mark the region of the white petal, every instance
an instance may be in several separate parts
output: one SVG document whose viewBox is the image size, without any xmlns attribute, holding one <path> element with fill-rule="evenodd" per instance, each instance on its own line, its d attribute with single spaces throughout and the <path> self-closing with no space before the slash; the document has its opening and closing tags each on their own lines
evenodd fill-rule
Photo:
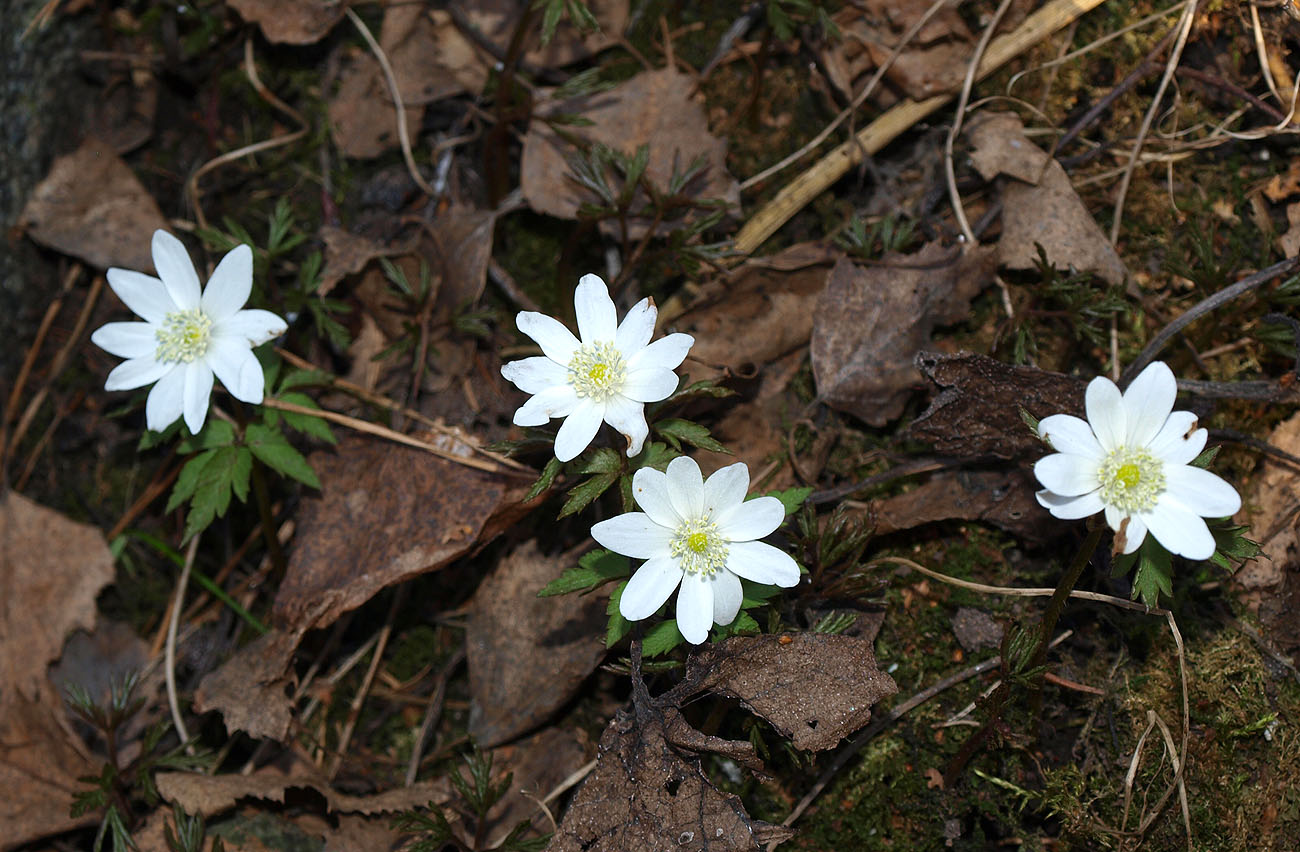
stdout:
<svg viewBox="0 0 1300 852">
<path fill-rule="evenodd" d="M 1116 386 L 1108 379 L 1100 376 L 1093 379 L 1086 388 L 1085 403 L 1088 421 L 1103 450 L 1108 451 L 1123 446 L 1126 436 L 1126 418 L 1122 395 Z"/>
<path fill-rule="evenodd" d="M 158 349 L 157 327 L 146 322 L 113 322 L 100 327 L 91 335 L 91 342 L 113 355 L 124 358 L 142 358 L 154 355 Z"/>
<path fill-rule="evenodd" d="M 176 368 L 176 364 L 159 362 L 150 355 L 125 361 L 113 369 L 108 376 L 105 383 L 105 390 L 110 391 L 130 390 L 150 384 L 160 379 Z"/>
<path fill-rule="evenodd" d="M 551 387 L 568 385 L 568 369 L 545 356 L 536 356 L 506 363 L 501 368 L 502 376 L 526 393 L 537 394 Z"/>
<path fill-rule="evenodd" d="M 178 309 L 161 281 L 157 278 L 129 270 L 111 267 L 106 274 L 109 285 L 114 292 L 130 310 L 148 322 L 157 325 L 164 321 L 168 313 L 174 312 Z"/>
<path fill-rule="evenodd" d="M 714 604 L 714 594 L 712 581 L 699 574 L 686 574 L 683 578 L 677 600 L 676 619 L 679 630 L 685 639 L 693 644 L 700 644 L 707 640 L 709 629 L 713 626 Z"/>
<path fill-rule="evenodd" d="M 756 541 L 730 543 L 727 564 L 727 570 L 753 582 L 789 588 L 798 584 L 800 577 L 799 567 L 793 558 L 787 553 L 773 546 Z"/>
<path fill-rule="evenodd" d="M 1098 491 L 1093 491 L 1082 495 L 1071 497 L 1066 497 L 1047 490 L 1040 490 L 1035 495 L 1040 505 L 1047 509 L 1056 518 L 1066 520 L 1073 520 L 1091 516 L 1104 508 Z"/>
<path fill-rule="evenodd" d="M 649 367 L 658 367 L 674 371 L 684 360 L 694 342 L 694 337 L 683 333 L 673 333 L 653 342 L 628 358 L 628 367 L 629 371 Z"/>
<path fill-rule="evenodd" d="M 735 619 L 743 600 L 743 588 L 739 578 L 728 570 L 724 570 L 716 573 L 712 579 L 713 587 L 713 623 L 724 626 L 731 624 Z"/>
<path fill-rule="evenodd" d="M 183 412 L 186 424 L 192 433 L 196 434 L 201 430 L 206 418 L 213 386 L 214 375 L 211 367 L 202 361 L 194 361 L 184 368 Z"/>
<path fill-rule="evenodd" d="M 161 378 L 149 393 L 146 404 L 146 423 L 149 430 L 162 431 L 183 414 L 186 369 L 181 365 L 168 365 L 171 369 Z"/>
<path fill-rule="evenodd" d="M 630 358 L 642 349 L 646 347 L 652 337 L 657 316 L 657 309 L 650 298 L 644 298 L 633 307 L 618 326 L 614 339 L 614 345 L 625 358 Z"/>
<path fill-rule="evenodd" d="M 1188 464 L 1198 456 L 1204 448 L 1208 438 L 1207 429 L 1197 428 L 1198 418 L 1194 413 L 1187 411 L 1174 411 L 1170 415 L 1163 427 L 1147 446 L 1149 452 L 1167 464 L 1182 465 Z"/>
<path fill-rule="evenodd" d="M 1161 500 L 1171 499 L 1181 507 L 1201 517 L 1216 518 L 1228 517 L 1236 513 L 1241 507 L 1241 500 L 1237 491 L 1228 483 L 1217 475 L 1207 470 L 1189 465 L 1167 465 L 1164 470 L 1167 491 L 1161 496 Z"/>
<path fill-rule="evenodd" d="M 641 512 L 630 512 L 594 524 L 591 528 L 591 537 L 605 548 L 633 558 L 650 559 L 659 556 L 667 556 L 673 535 L 672 530 L 658 524 L 646 514 Z"/>
<path fill-rule="evenodd" d="M 1093 491 L 1099 487 L 1098 474 L 1098 458 L 1061 453 L 1056 453 L 1041 458 L 1034 466 L 1034 474 L 1041 484 L 1048 490 L 1065 497 L 1073 497 Z"/>
<path fill-rule="evenodd" d="M 1071 415 L 1057 414 L 1041 419 L 1039 429 L 1040 436 L 1057 452 L 1099 458 L 1104 454 L 1091 428 L 1087 422 Z"/>
<path fill-rule="evenodd" d="M 672 504 L 668 489 L 668 480 L 666 474 L 652 468 L 639 468 L 633 476 L 633 495 L 638 506 L 658 524 L 673 529 L 679 526 L 684 520 Z"/>
<path fill-rule="evenodd" d="M 1148 532 L 1147 525 L 1141 516 L 1133 515 L 1125 517 L 1120 512 L 1113 523 L 1109 525 L 1116 531 L 1116 542 L 1115 546 L 1118 551 L 1125 554 L 1131 554 L 1141 546 Z M 1121 529 L 1123 534 L 1122 540 L 1120 539 Z"/>
<path fill-rule="evenodd" d="M 604 281 L 594 274 L 587 274 L 582 276 L 575 291 L 575 309 L 580 338 L 583 343 L 610 342 L 615 340 L 617 329 L 617 312 Z"/>
<path fill-rule="evenodd" d="M 287 324 L 282 318 L 268 311 L 257 309 L 239 310 L 220 321 L 214 321 L 213 336 L 235 337 L 245 341 L 250 346 L 258 346 L 284 333 L 287 329 Z"/>
<path fill-rule="evenodd" d="M 1147 444 L 1163 427 L 1172 410 L 1177 390 L 1175 377 L 1170 369 L 1162 362 L 1157 361 L 1150 364 L 1133 380 L 1123 393 L 1123 402 L 1126 415 L 1126 441 L 1129 446 L 1142 446 Z"/>
<path fill-rule="evenodd" d="M 622 395 L 639 402 L 656 402 L 667 398 L 676 390 L 679 382 L 678 376 L 671 371 L 656 367 L 629 370 L 621 390 Z"/>
<path fill-rule="evenodd" d="M 640 453 L 649 431 L 644 412 L 644 404 L 619 395 L 614 395 L 605 403 L 604 420 L 617 430 L 627 442 L 626 455 L 632 457 Z"/>
<path fill-rule="evenodd" d="M 625 586 L 620 599 L 619 612 L 630 621 L 642 620 L 654 614 L 668 599 L 681 581 L 684 573 L 677 560 L 669 557 L 651 559 L 638 568 Z"/>
<path fill-rule="evenodd" d="M 534 340 L 542 349 L 545 356 L 562 365 L 567 365 L 580 345 L 578 339 L 559 321 L 549 316 L 536 312 L 527 311 L 518 313 L 516 320 L 519 331 Z"/>
<path fill-rule="evenodd" d="M 733 508 L 740 506 L 747 493 L 749 485 L 749 474 L 747 465 L 741 461 L 717 470 L 704 482 L 704 512 L 716 521 Z"/>
<path fill-rule="evenodd" d="M 595 436 L 603 420 L 604 406 L 588 399 L 579 401 L 560 427 L 555 440 L 555 456 L 562 462 L 569 461 L 585 450 Z"/>
<path fill-rule="evenodd" d="M 1142 519 L 1160 544 L 1172 553 L 1196 560 L 1204 560 L 1213 555 L 1215 548 L 1214 540 L 1203 519 L 1197 515 L 1171 501 L 1160 500 L 1152 511 L 1142 515 Z"/>
<path fill-rule="evenodd" d="M 226 254 L 219 263 L 209 280 L 201 298 L 201 306 L 205 314 L 215 322 L 220 322 L 238 312 L 247 301 L 251 292 L 253 269 L 253 256 L 251 248 L 246 245 L 239 245 Z"/>
<path fill-rule="evenodd" d="M 152 244 L 152 254 L 158 276 L 163 282 L 173 302 L 182 310 L 190 310 L 200 307 L 200 282 L 190 257 L 181 241 L 166 231 L 156 230 L 153 235 Z"/>
<path fill-rule="evenodd" d="M 694 460 L 686 456 L 681 456 L 674 459 L 668 464 L 666 471 L 669 497 L 673 506 L 679 515 L 685 519 L 700 518 L 704 510 L 704 488 L 702 474 L 698 465 Z"/>
<path fill-rule="evenodd" d="M 550 419 L 569 416 L 578 405 L 579 399 L 571 386 L 567 384 L 548 388 L 530 398 L 514 413 L 513 422 L 518 426 L 541 426 L 546 424 Z"/>
<path fill-rule="evenodd" d="M 776 497 L 764 496 L 743 502 L 734 507 L 717 519 L 720 532 L 725 539 L 735 542 L 756 540 L 772 533 L 781 525 L 785 517 L 784 505 Z"/>
<path fill-rule="evenodd" d="M 212 340 L 205 359 L 210 369 L 233 396 L 242 401 L 252 404 L 260 404 L 264 399 L 265 378 L 262 366 L 245 341 L 231 337 L 222 337 Z"/>
</svg>

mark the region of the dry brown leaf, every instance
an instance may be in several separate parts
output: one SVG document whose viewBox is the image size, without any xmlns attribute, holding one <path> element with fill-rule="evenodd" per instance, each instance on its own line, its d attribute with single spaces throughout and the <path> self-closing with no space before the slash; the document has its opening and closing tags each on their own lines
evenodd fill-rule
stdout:
<svg viewBox="0 0 1300 852">
<path fill-rule="evenodd" d="M 538 598 L 537 593 L 570 566 L 568 556 L 550 557 L 541 553 L 535 540 L 530 540 L 503 558 L 494 572 L 481 583 L 471 603 L 466 639 L 472 701 L 469 732 L 481 747 L 488 748 L 513 739 L 535 727 L 569 701 L 604 656 L 605 598 L 597 595 Z"/>
<path fill-rule="evenodd" d="M 368 237 L 353 234 L 341 228 L 325 225 L 320 228 L 318 235 L 323 240 L 325 260 L 317 295 L 323 297 L 329 294 L 343 278 L 359 272 L 376 257 L 388 256 L 389 251 L 383 246 Z"/>
<path fill-rule="evenodd" d="M 1037 487 L 1031 474 L 1023 470 L 996 470 L 960 471 L 936 474 L 914 489 L 871 503 L 870 512 L 877 533 L 882 535 L 942 520 L 985 521 L 1030 541 L 1043 541 L 1060 532 L 1060 524 L 1054 524 L 1032 496 Z"/>
<path fill-rule="evenodd" d="M 1278 246 L 1284 253 L 1286 257 L 1293 257 L 1300 253 L 1300 202 L 1286 204 L 1286 215 L 1288 226 L 1287 231 L 1277 237 Z"/>
<path fill-rule="evenodd" d="M 692 334 L 696 341 L 691 352 L 691 360 L 728 367 L 733 373 L 747 373 L 807 344 L 813 330 L 813 311 L 818 297 L 824 288 L 829 268 L 843 253 L 822 243 L 800 243 L 773 256 L 749 260 L 708 289 L 698 305 L 683 316 L 679 324 L 680 330 Z M 692 379 L 700 378 L 692 365 Z"/>
<path fill-rule="evenodd" d="M 924 413 L 913 422 L 908 431 L 911 438 L 931 443 L 938 453 L 966 459 L 1034 459 L 1051 451 L 1027 426 L 1020 415 L 1022 409 L 1038 420 L 1058 412 L 1084 418 L 1084 383 L 1080 379 L 1027 366 L 1010 366 L 983 355 L 972 353 L 945 354 L 922 353 L 917 356 L 917 370 L 943 389 Z"/>
<path fill-rule="evenodd" d="M 870 708 L 883 698 L 898 691 L 893 679 L 877 667 L 871 640 L 851 636 L 803 633 L 786 636 L 733 637 L 718 645 L 706 646 L 691 657 L 688 669 L 688 680 L 707 670 L 699 682 L 700 688 L 736 699 L 771 724 L 801 750 L 818 751 L 832 748 L 870 720 Z"/>
<path fill-rule="evenodd" d="M 321 495 L 304 501 L 299 510 L 296 544 L 272 608 L 275 630 L 243 649 L 200 683 L 194 703 L 200 711 L 221 710 L 229 730 L 244 730 L 255 736 L 283 739 L 291 717 L 289 662 L 304 632 L 330 624 L 342 614 L 364 604 L 380 590 L 441 567 L 481 547 L 530 511 L 520 502 L 529 484 L 460 465 L 420 450 L 357 437 L 343 441 L 335 452 L 316 452 L 310 460 L 322 483 Z"/>
<path fill-rule="evenodd" d="M 1004 631 L 1003 626 L 985 611 L 971 607 L 959 607 L 951 619 L 952 629 L 959 643 L 967 653 L 995 648 L 1000 645 Z"/>
<path fill-rule="evenodd" d="M 210 816 L 230 810 L 241 799 L 255 799 L 284 803 L 286 791 L 296 788 L 313 789 L 324 798 L 330 812 L 363 814 L 367 815 L 402 811 L 434 803 L 440 806 L 451 799 L 451 785 L 444 777 L 432 782 L 423 782 L 367 796 L 354 796 L 334 790 L 325 777 L 306 767 L 289 774 L 273 767 L 266 767 L 248 775 L 236 774 L 212 775 L 184 772 L 159 772 L 156 777 L 157 790 L 164 799 L 183 808 L 190 813 Z"/>
<path fill-rule="evenodd" d="M 671 68 L 641 73 L 606 92 L 542 106 L 538 111 L 544 115 L 562 113 L 579 114 L 593 122 L 594 126 L 567 128 L 573 135 L 594 143 L 601 143 L 630 157 L 642 144 L 649 145 L 649 162 L 644 175 L 654 186 L 666 188 L 674 168 L 683 171 L 700 155 L 707 163 L 703 173 L 687 189 L 696 198 L 721 198 L 732 206 L 739 206 L 739 185 L 726 169 L 726 141 L 711 135 L 703 108 L 691 97 L 696 85 L 692 78 Z M 598 203 L 600 198 L 571 179 L 568 158 L 580 153 L 539 118 L 531 122 L 523 147 L 520 180 L 524 198 L 534 211 L 561 218 L 576 219 L 581 203 Z M 631 238 L 641 237 L 651 224 L 648 220 L 630 219 L 628 233 Z M 641 209 L 648 201 L 639 189 L 631 207 Z M 617 223 L 601 222 L 605 226 L 617 229 Z"/>
<path fill-rule="evenodd" d="M 79 628 L 90 630 L 95 624 L 97 595 L 113 578 L 114 560 L 98 528 L 74 521 L 11 490 L 0 496 L 0 608 L 0 716 L 7 701 L 19 695 L 36 700 L 45 681 L 47 665 L 60 656 L 67 634 Z"/>
<path fill-rule="evenodd" d="M 237 11 L 245 21 L 258 24 L 268 41 L 300 45 L 316 43 L 343 17 L 349 5 L 348 0 L 227 0 L 229 6 Z"/>
<path fill-rule="evenodd" d="M 52 689 L 45 687 L 34 701 L 5 687 L 0 708 L 0 789 L 5 793 L 0 798 L 0 850 L 15 849 L 32 840 L 97 823 L 99 815 L 92 813 L 74 819 L 69 816 L 74 791 L 87 787 L 77 779 L 86 775 L 97 775 L 100 767 L 89 762 L 79 749 L 73 747 L 58 718 L 64 711 L 62 700 Z M 7 636 L 1 644 L 9 644 Z"/>
<path fill-rule="evenodd" d="M 1026 138 L 1022 121 L 1015 113 L 988 113 L 975 118 L 967 132 L 974 148 L 971 158 L 979 172 L 988 180 L 1001 173 L 1013 178 L 1003 185 L 1002 231 L 998 244 L 999 264 L 1014 269 L 1033 269 L 1039 259 L 1038 246 L 1042 246 L 1050 263 L 1059 268 L 1090 272 L 1113 284 L 1123 283 L 1128 272 L 1114 247 L 1079 198 L 1062 166 Z"/>
<path fill-rule="evenodd" d="M 913 359 L 928 344 L 933 328 L 960 320 L 968 313 L 970 300 L 993 280 L 993 250 L 975 247 L 967 252 L 930 243 L 913 255 L 887 254 L 879 265 L 864 267 L 844 258 L 836 263 L 818 300 L 811 343 L 812 365 L 819 397 L 831 406 L 854 415 L 874 426 L 881 426 L 900 415 L 913 390 L 921 384 Z"/>
<path fill-rule="evenodd" d="M 386 8 L 378 40 L 388 58 L 405 106 L 408 129 L 414 134 L 425 105 L 466 92 L 481 93 L 499 60 L 468 37 L 447 10 L 427 9 L 424 5 L 395 3 Z M 398 145 L 397 124 L 392 97 L 378 62 L 368 52 L 356 54 L 342 73 L 340 87 L 328 106 L 335 140 L 346 155 L 359 158 L 375 157 Z M 537 43 L 536 30 L 523 61 L 535 66 L 553 67 L 579 60 L 614 43 L 614 36 L 622 32 L 628 17 L 628 0 L 599 0 L 588 4 L 601 26 L 601 31 L 584 35 L 563 24 L 544 50 Z M 466 22 L 503 51 L 507 48 L 524 5 L 516 0 L 482 0 L 473 4 L 459 4 Z"/>
<path fill-rule="evenodd" d="M 602 734 L 597 765 L 575 795 L 548 848 L 548 852 L 661 852 L 666 849 L 688 852 L 728 852 L 732 850 L 756 850 L 768 842 L 785 839 L 793 835 L 791 830 L 750 819 L 737 797 L 717 791 L 693 764 L 684 760 L 667 744 L 661 722 L 652 718 L 638 726 L 629 714 L 620 712 Z"/>
<path fill-rule="evenodd" d="M 1295 614 L 1300 610 L 1300 537 L 1297 533 L 1297 519 L 1300 515 L 1300 477 L 1291 465 L 1265 460 L 1260 471 L 1251 478 L 1249 491 L 1244 495 L 1241 522 L 1249 524 L 1262 549 L 1261 556 L 1242 565 L 1232 579 L 1246 603 L 1258 612 L 1267 633 L 1283 647 L 1300 646 L 1300 623 Z M 1267 439 L 1269 444 L 1284 452 L 1300 456 L 1300 414 L 1296 414 L 1276 427 Z"/>
<path fill-rule="evenodd" d="M 76 151 L 57 159 L 45 179 L 36 187 L 20 215 L 19 224 L 34 241 L 60 252 L 76 257 L 97 268 L 119 267 L 146 272 L 154 268 L 150 248 L 153 231 L 168 227 L 158 206 L 129 168 L 107 144 L 90 137 Z"/>
</svg>

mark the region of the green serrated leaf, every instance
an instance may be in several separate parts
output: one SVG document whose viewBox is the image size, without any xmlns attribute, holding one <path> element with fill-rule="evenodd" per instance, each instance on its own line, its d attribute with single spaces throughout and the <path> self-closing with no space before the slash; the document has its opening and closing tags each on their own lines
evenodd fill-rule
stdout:
<svg viewBox="0 0 1300 852">
<path fill-rule="evenodd" d="M 685 641 L 679 629 L 675 619 L 669 619 L 655 625 L 646 632 L 642 642 L 643 655 L 648 658 L 653 658 L 667 653 Z"/>
<path fill-rule="evenodd" d="M 327 422 L 322 418 L 296 412 L 281 411 L 285 422 L 294 429 L 331 444 L 337 444 L 337 440 Z M 285 402 L 312 409 L 319 409 L 317 403 L 309 396 L 300 392 L 280 393 L 278 398 Z"/>
<path fill-rule="evenodd" d="M 1207 470 L 1215 459 L 1220 451 L 1221 447 L 1217 445 L 1204 449 L 1190 464 Z"/>
<path fill-rule="evenodd" d="M 700 424 L 684 419 L 671 418 L 655 422 L 653 429 L 660 435 L 676 450 L 680 450 L 683 443 L 709 451 L 730 454 L 724 446 L 711 436 L 710 431 Z"/>
<path fill-rule="evenodd" d="M 578 484 L 568 492 L 568 498 L 558 514 L 558 518 L 566 517 L 584 509 L 608 489 L 618 478 L 618 473 L 599 473 Z"/>
<path fill-rule="evenodd" d="M 295 368 L 285 374 L 277 390 L 282 393 L 292 388 L 306 385 L 313 386 L 328 386 L 331 382 L 331 376 L 325 371 L 313 369 L 303 369 Z"/>
<path fill-rule="evenodd" d="M 183 538 L 187 541 L 212 523 L 214 519 L 225 515 L 238 480 L 242 482 L 243 497 L 247 496 L 250 460 L 246 452 L 236 447 L 220 447 L 205 453 L 206 461 L 198 473 L 190 503 Z"/>
<path fill-rule="evenodd" d="M 189 459 L 181 470 L 164 511 L 169 513 L 180 507 L 187 500 L 193 496 L 198 486 L 200 473 L 217 450 L 208 450 L 200 453 Z"/>
<path fill-rule="evenodd" d="M 563 465 L 558 458 L 552 457 L 548 461 L 540 475 L 525 497 L 523 502 L 529 502 L 550 487 L 561 470 Z"/>
<path fill-rule="evenodd" d="M 317 489 L 321 487 L 314 471 L 303 456 L 289 444 L 281 433 L 260 424 L 250 424 L 245 431 L 245 444 L 259 461 L 276 471 Z"/>
<path fill-rule="evenodd" d="M 569 569 L 560 577 L 548 584 L 538 593 L 538 597 L 550 597 L 576 592 L 587 592 L 611 580 L 627 576 L 630 571 L 630 561 L 626 556 L 601 549 L 596 549 L 585 554 L 580 558 L 578 566 Z"/>
<path fill-rule="evenodd" d="M 636 468 L 651 468 L 662 472 L 672 460 L 680 456 L 681 452 L 671 449 L 667 444 L 660 442 L 648 442 L 638 458 Z"/>
<path fill-rule="evenodd" d="M 1137 551 L 1137 568 L 1133 578 L 1132 600 L 1140 599 L 1144 605 L 1155 609 L 1159 604 L 1159 598 L 1162 593 L 1167 596 L 1172 596 L 1172 555 L 1155 540 L 1154 536 L 1148 535 Z"/>
<path fill-rule="evenodd" d="M 774 497 L 782 503 L 787 517 L 795 513 L 803 504 L 815 489 L 805 486 L 768 492 L 762 495 L 752 495 L 746 499 L 752 499 L 758 496 L 767 496 Z"/>
<path fill-rule="evenodd" d="M 579 472 L 585 474 L 610 473 L 620 473 L 623 468 L 623 462 L 618 452 L 610 448 L 602 447 L 586 453 L 580 461 L 581 466 Z"/>
<path fill-rule="evenodd" d="M 704 380 L 680 389 L 670 396 L 667 401 L 674 401 L 694 397 L 723 398 L 733 396 L 737 393 L 730 389 L 720 386 L 714 380 Z"/>
<path fill-rule="evenodd" d="M 611 648 L 626 636 L 631 629 L 631 624 L 620 612 L 619 605 L 623 591 L 627 584 L 626 580 L 616 586 L 607 605 L 606 613 L 609 617 L 606 634 L 606 647 Z"/>
</svg>

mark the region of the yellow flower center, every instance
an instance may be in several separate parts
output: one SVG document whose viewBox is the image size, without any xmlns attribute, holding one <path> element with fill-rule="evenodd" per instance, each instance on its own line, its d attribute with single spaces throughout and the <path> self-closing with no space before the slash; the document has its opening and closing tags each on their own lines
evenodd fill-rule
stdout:
<svg viewBox="0 0 1300 852">
<path fill-rule="evenodd" d="M 189 363 L 205 355 L 210 345 L 212 321 L 198 308 L 168 313 L 163 323 L 156 333 L 158 345 L 155 355 L 156 360 L 163 363 Z"/>
<path fill-rule="evenodd" d="M 598 402 L 604 402 L 621 391 L 626 377 L 626 365 L 620 352 L 610 341 L 583 345 L 575 352 L 568 365 L 569 381 L 579 398 L 590 398 Z"/>
<path fill-rule="evenodd" d="M 702 574 L 712 576 L 725 567 L 729 551 L 728 542 L 721 537 L 717 525 L 704 517 L 685 521 L 677 529 L 669 547 L 670 556 L 676 557 L 686 574 Z"/>
<path fill-rule="evenodd" d="M 1113 506 L 1127 513 L 1145 512 L 1153 508 L 1166 487 L 1166 478 L 1163 469 L 1163 462 L 1149 453 L 1145 448 L 1131 448 L 1120 447 L 1107 454 L 1098 471 L 1101 498 L 1106 505 Z"/>
</svg>

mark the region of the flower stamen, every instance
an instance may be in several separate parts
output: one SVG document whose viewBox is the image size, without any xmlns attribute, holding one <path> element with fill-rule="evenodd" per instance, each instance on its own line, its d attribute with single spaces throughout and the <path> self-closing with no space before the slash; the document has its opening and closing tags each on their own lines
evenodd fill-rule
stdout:
<svg viewBox="0 0 1300 852">
<path fill-rule="evenodd" d="M 597 402 L 604 402 L 621 391 L 626 377 L 626 366 L 621 353 L 611 342 L 600 342 L 580 345 L 568 364 L 569 381 L 579 398 L 589 398 Z"/>
<path fill-rule="evenodd" d="M 705 518 L 696 518 L 684 522 L 677 529 L 669 546 L 669 554 L 676 558 L 686 574 L 702 574 L 710 577 L 725 568 L 729 550 L 726 540 L 720 536 L 717 524 Z"/>
<path fill-rule="evenodd" d="M 161 327 L 156 331 L 156 337 L 159 342 L 155 355 L 156 360 L 163 363 L 190 363 L 206 354 L 211 341 L 212 320 L 198 308 L 168 313 Z"/>
<path fill-rule="evenodd" d="M 1164 463 L 1144 448 L 1131 449 L 1120 447 L 1107 454 L 1098 472 L 1102 502 L 1129 513 L 1150 511 L 1154 507 L 1158 498 L 1165 490 L 1166 480 L 1163 469 Z"/>
</svg>

